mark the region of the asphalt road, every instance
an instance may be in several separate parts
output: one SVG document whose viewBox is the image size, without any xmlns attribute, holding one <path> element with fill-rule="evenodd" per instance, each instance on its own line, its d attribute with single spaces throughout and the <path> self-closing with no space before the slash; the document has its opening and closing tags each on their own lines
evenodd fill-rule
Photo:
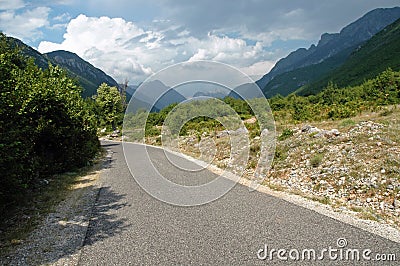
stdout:
<svg viewBox="0 0 400 266">
<path fill-rule="evenodd" d="M 395 254 L 398 264 L 400 260 L 400 244 L 391 241 L 272 196 L 258 192 L 250 192 L 247 187 L 238 184 L 222 198 L 201 206 L 185 207 L 171 205 L 156 199 L 148 194 L 140 187 L 132 176 L 126 164 L 121 144 L 109 142 L 102 145 L 114 152 L 112 162 L 102 176 L 102 186 L 95 207 L 81 255 L 79 265 L 185 265 L 189 264 L 202 265 L 274 265 L 278 264 L 317 265 L 365 265 L 397 265 L 393 261 L 379 262 L 375 260 L 377 254 Z M 180 170 L 169 163 L 161 149 L 147 148 L 154 166 L 163 172 L 167 178 L 178 183 L 183 180 L 193 180 L 202 183 L 212 180 L 217 177 L 207 170 L 192 173 Z M 144 146 L 131 144 L 126 150 L 137 174 L 144 176 L 152 172 L 144 161 L 145 155 Z M 360 254 L 360 261 L 346 260 L 346 253 L 350 259 L 355 254 Z M 346 245 L 341 249 L 337 242 L 341 238 L 345 239 Z M 308 254 L 313 254 L 311 250 L 315 250 L 316 260 L 308 260 Z M 182 163 L 191 166 L 191 162 L 181 159 Z M 363 259 L 363 251 L 365 256 L 373 261 Z M 317 258 L 323 254 L 323 261 Z M 257 257 L 267 257 L 262 261 Z M 267 244 L 267 256 L 264 251 Z M 303 253 L 306 260 L 302 260 Z"/>
</svg>

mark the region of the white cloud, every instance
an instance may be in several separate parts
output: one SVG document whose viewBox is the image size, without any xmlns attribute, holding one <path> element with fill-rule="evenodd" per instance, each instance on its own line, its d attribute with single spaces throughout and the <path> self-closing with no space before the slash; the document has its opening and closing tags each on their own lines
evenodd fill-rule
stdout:
<svg viewBox="0 0 400 266">
<path fill-rule="evenodd" d="M 150 75 L 172 64 L 192 60 L 214 60 L 234 65 L 236 67 L 243 68 L 253 76 L 267 71 L 271 67 L 267 63 L 261 64 L 256 64 L 260 58 L 264 59 L 270 55 L 264 50 L 261 41 L 249 46 L 244 39 L 219 36 L 210 33 L 203 38 L 191 36 L 188 30 L 182 27 L 170 26 L 169 21 L 157 21 L 151 26 L 144 28 L 121 18 L 97 17 L 88 17 L 84 15 L 80 15 L 68 23 L 63 42 L 59 43 L 45 42 L 40 43 L 38 49 L 41 53 L 57 50 L 66 50 L 74 52 L 97 67 L 114 77 L 118 82 L 128 78 L 133 84 L 142 81 Z"/>
<path fill-rule="evenodd" d="M 270 71 L 274 65 L 275 65 L 276 61 L 260 61 L 262 62 L 257 62 L 249 66 L 240 68 L 241 71 L 249 76 L 255 81 L 259 79 L 264 75 Z"/>
<path fill-rule="evenodd" d="M 222 37 L 209 34 L 206 39 L 200 40 L 196 40 L 191 43 L 193 48 L 197 48 L 196 52 L 193 55 L 188 61 L 201 60 L 214 60 L 219 61 L 230 64 L 233 64 L 238 67 L 240 66 L 247 65 L 263 55 L 265 52 L 260 42 L 258 42 L 254 45 L 247 45 L 245 40 L 238 38 L 232 38 L 225 36 Z"/>
<path fill-rule="evenodd" d="M 59 22 L 61 22 L 70 21 L 71 19 L 71 18 L 70 14 L 66 12 L 67 13 L 64 13 L 52 18 L 52 20 Z"/>
<path fill-rule="evenodd" d="M 25 11 L 19 14 L 12 10 L 5 11 L 0 13 L 0 23 L 2 31 L 7 34 L 18 38 L 25 39 L 36 39 L 42 35 L 40 28 L 44 27 L 49 25 L 48 16 L 51 8 L 45 7 L 38 7 L 31 10 Z"/>
<path fill-rule="evenodd" d="M 13 10 L 23 8 L 25 5 L 24 1 L 20 0 L 12 0 L 14 1 L 6 0 L 0 0 L 0 10 Z"/>
</svg>

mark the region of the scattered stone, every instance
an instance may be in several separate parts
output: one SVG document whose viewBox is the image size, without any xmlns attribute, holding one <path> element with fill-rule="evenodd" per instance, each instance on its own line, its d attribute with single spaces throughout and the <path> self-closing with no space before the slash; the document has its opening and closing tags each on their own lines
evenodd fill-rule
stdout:
<svg viewBox="0 0 400 266">
<path fill-rule="evenodd" d="M 221 138 L 229 135 L 229 131 L 228 130 L 225 130 L 218 132 L 216 135 L 217 138 Z"/>
<path fill-rule="evenodd" d="M 336 137 L 340 135 L 340 133 L 337 129 L 327 130 L 320 129 L 316 127 L 310 125 L 306 125 L 302 127 L 301 132 L 311 135 L 316 138 L 325 137 L 327 138 Z"/>
<path fill-rule="evenodd" d="M 247 119 L 243 121 L 244 123 L 248 124 L 252 124 L 256 122 L 257 121 L 256 117 L 252 117 L 252 118 Z"/>
</svg>

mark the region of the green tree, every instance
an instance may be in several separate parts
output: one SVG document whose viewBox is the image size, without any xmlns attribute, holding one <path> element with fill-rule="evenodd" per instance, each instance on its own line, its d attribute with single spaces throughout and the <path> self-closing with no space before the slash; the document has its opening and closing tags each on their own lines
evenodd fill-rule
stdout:
<svg viewBox="0 0 400 266">
<path fill-rule="evenodd" d="M 104 83 L 99 86 L 97 90 L 97 94 L 94 98 L 96 103 L 98 107 L 98 114 L 100 118 L 100 125 L 111 126 L 114 131 L 118 124 L 122 123 L 123 112 L 124 110 L 123 100 L 120 93 L 116 87 L 112 87 Z"/>
</svg>

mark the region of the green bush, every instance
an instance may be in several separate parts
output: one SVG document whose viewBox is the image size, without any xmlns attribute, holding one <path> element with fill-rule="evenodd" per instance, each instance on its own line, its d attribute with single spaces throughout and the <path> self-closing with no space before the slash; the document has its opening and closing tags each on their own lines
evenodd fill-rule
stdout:
<svg viewBox="0 0 400 266">
<path fill-rule="evenodd" d="M 157 126 L 151 126 L 149 123 L 147 126 L 146 124 L 145 132 L 145 136 L 149 137 L 158 136 L 161 134 L 161 130 L 156 127 Z"/>
<path fill-rule="evenodd" d="M 0 211 L 8 205 L 12 204 L 29 189 L 38 184 L 39 179 L 77 167 L 85 165 L 92 159 L 99 149 L 99 144 L 96 134 L 97 125 L 93 111 L 87 103 L 81 96 L 81 89 L 60 68 L 51 66 L 44 71 L 35 66 L 32 59 L 28 59 L 22 56 L 19 50 L 9 43 L 5 35 L 0 34 L 0 146 Z"/>
</svg>

